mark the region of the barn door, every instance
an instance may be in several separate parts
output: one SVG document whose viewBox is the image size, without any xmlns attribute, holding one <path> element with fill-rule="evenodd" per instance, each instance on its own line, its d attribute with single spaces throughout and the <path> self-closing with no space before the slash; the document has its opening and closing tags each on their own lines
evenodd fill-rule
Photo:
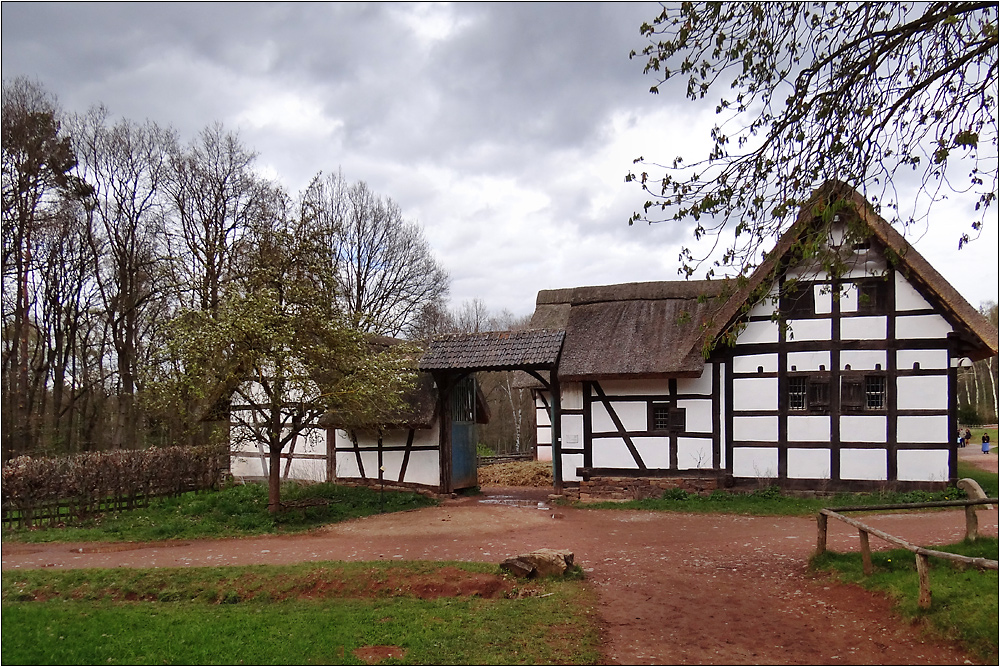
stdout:
<svg viewBox="0 0 1000 667">
<path fill-rule="evenodd" d="M 470 375 L 456 384 L 451 393 L 451 412 L 452 422 L 451 435 L 452 457 L 452 491 L 465 488 L 472 488 L 478 485 L 476 451 L 477 447 L 476 400 L 476 378 Z"/>
</svg>

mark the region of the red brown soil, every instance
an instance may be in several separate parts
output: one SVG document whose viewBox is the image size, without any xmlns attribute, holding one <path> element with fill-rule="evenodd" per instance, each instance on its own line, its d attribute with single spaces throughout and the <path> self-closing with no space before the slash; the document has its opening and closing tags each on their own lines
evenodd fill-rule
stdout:
<svg viewBox="0 0 1000 667">
<path fill-rule="evenodd" d="M 3 544 L 3 568 L 163 567 L 345 560 L 465 560 L 498 563 L 505 557 L 544 547 L 571 549 L 597 592 L 604 643 L 603 662 L 623 664 L 970 664 L 977 660 L 952 644 L 927 637 L 922 627 L 898 619 L 886 598 L 809 573 L 806 564 L 816 542 L 815 519 L 800 517 L 757 517 L 575 509 L 538 509 L 536 502 L 545 491 L 488 489 L 486 497 L 451 500 L 438 507 L 347 522 L 304 535 L 194 541 L 181 545 L 162 543 L 126 551 L 80 552 L 81 544 Z M 964 512 L 960 510 L 866 516 L 867 523 L 915 543 L 929 545 L 960 541 L 964 535 Z M 831 521 L 827 545 L 834 551 L 857 551 L 857 530 Z M 997 536 L 996 508 L 979 513 L 981 534 Z M 516 494 L 526 497 L 525 506 L 491 504 L 498 496 Z M 873 537 L 872 549 L 890 546 Z"/>
</svg>

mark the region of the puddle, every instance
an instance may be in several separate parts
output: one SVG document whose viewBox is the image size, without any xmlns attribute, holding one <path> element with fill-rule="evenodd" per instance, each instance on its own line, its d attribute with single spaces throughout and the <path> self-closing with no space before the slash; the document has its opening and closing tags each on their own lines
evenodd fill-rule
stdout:
<svg viewBox="0 0 1000 667">
<path fill-rule="evenodd" d="M 520 498 L 509 495 L 495 495 L 477 501 L 482 504 L 509 506 L 548 510 L 551 509 L 547 503 L 535 500 Z"/>
</svg>

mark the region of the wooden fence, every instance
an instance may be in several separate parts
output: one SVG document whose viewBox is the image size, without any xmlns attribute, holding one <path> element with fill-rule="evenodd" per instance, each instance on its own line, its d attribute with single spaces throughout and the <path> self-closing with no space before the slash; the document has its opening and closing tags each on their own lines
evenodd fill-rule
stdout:
<svg viewBox="0 0 1000 667">
<path fill-rule="evenodd" d="M 817 555 L 827 551 L 827 533 L 829 516 L 858 528 L 864 575 L 869 576 L 873 573 L 869 535 L 873 535 L 897 546 L 907 549 L 915 554 L 920 591 L 918 603 L 921 608 L 928 609 L 931 605 L 931 595 L 928 558 L 932 556 L 985 569 L 998 570 L 998 561 L 982 558 L 975 558 L 929 549 L 915 545 L 897 536 L 892 535 L 851 518 L 842 515 L 841 512 L 862 511 L 902 510 L 947 507 L 965 507 L 966 538 L 973 541 L 978 539 L 978 519 L 976 515 L 976 505 L 996 505 L 999 501 L 995 498 L 979 498 L 977 499 L 875 506 L 857 506 L 821 509 L 817 517 Z"/>
<path fill-rule="evenodd" d="M 56 526 L 71 521 L 77 521 L 96 514 L 146 507 L 152 498 L 176 496 L 186 492 L 206 490 L 216 485 L 200 483 L 183 483 L 167 489 L 150 490 L 149 492 L 116 494 L 99 500 L 79 498 L 68 498 L 18 507 L 8 502 L 3 503 L 0 521 L 4 527 L 26 529 L 35 527 Z"/>
<path fill-rule="evenodd" d="M 4 465 L 0 522 L 6 527 L 31 528 L 48 524 L 52 526 L 104 512 L 125 510 L 147 505 L 150 499 L 217 487 L 229 461 L 224 450 L 210 446 L 153 448 L 144 450 L 118 450 L 111 452 L 90 452 L 62 458 L 24 457 L 13 459 Z"/>
</svg>

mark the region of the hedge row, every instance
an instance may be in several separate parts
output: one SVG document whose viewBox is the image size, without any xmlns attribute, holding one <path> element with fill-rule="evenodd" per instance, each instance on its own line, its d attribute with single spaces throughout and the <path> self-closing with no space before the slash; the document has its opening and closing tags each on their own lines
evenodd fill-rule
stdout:
<svg viewBox="0 0 1000 667">
<path fill-rule="evenodd" d="M 95 511 L 110 503 L 117 507 L 133 507 L 151 497 L 179 494 L 186 491 L 212 488 L 219 482 L 221 472 L 228 466 L 228 452 L 216 446 L 174 447 L 85 453 L 63 458 L 17 457 L 4 465 L 2 481 L 2 499 L 5 521 L 12 521 L 11 514 L 17 512 L 19 524 L 31 526 L 34 521 L 51 515 L 46 509 L 69 509 L 69 516 L 77 517 Z"/>
</svg>

